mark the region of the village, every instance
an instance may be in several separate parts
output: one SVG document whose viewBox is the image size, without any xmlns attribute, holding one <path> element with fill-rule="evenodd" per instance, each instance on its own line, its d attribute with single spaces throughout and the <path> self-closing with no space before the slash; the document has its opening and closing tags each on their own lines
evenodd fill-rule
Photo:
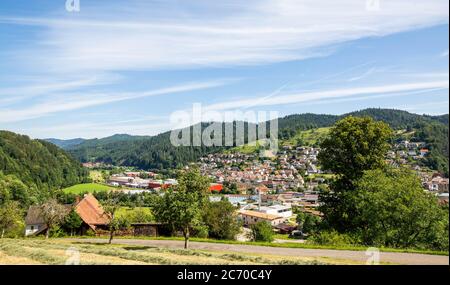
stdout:
<svg viewBox="0 0 450 285">
<path fill-rule="evenodd" d="M 277 233 L 292 235 L 299 232 L 296 217 L 299 212 L 305 213 L 321 218 L 321 213 L 318 209 L 321 204 L 320 199 L 320 192 L 332 178 L 334 174 L 321 171 L 317 158 L 320 148 L 305 146 L 287 146 L 281 147 L 275 158 L 268 159 L 260 156 L 256 153 L 229 152 L 210 154 L 201 158 L 194 165 L 199 168 L 202 174 L 210 179 L 210 201 L 219 201 L 224 197 L 236 208 L 236 215 L 246 231 L 252 225 L 262 221 L 268 222 Z M 424 148 L 424 143 L 416 142 L 400 141 L 387 153 L 386 162 L 395 167 L 407 167 L 416 172 L 421 179 L 424 190 L 434 194 L 439 198 L 440 203 L 448 204 L 448 188 L 449 180 L 438 173 L 434 173 L 420 166 L 420 160 L 427 155 L 428 149 Z M 110 175 L 105 183 L 127 194 L 132 195 L 144 193 L 151 193 L 164 195 L 164 191 L 178 183 L 175 178 L 160 179 L 159 175 L 155 172 L 134 170 Z M 74 207 L 84 221 L 83 234 L 88 228 L 100 233 L 107 229 L 100 203 L 93 196 L 89 194 L 76 202 Z M 156 236 L 165 231 L 162 226 L 155 223 L 137 223 L 132 225 L 132 234 Z M 37 208 L 30 208 L 28 213 L 26 235 L 34 235 L 43 231 L 44 224 L 39 223 Z M 84 166 L 89 168 L 101 166 L 100 164 Z M 300 232 L 299 238 L 306 237 Z M 242 235 L 241 240 L 246 240 Z"/>
</svg>

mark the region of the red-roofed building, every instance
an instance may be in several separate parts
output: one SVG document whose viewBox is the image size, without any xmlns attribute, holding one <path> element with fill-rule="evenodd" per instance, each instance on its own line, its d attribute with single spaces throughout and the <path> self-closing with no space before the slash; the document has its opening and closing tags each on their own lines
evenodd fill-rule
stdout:
<svg viewBox="0 0 450 285">
<path fill-rule="evenodd" d="M 213 191 L 221 192 L 223 189 L 223 185 L 221 184 L 216 183 L 212 183 L 210 186 L 209 190 L 212 192 Z"/>
</svg>

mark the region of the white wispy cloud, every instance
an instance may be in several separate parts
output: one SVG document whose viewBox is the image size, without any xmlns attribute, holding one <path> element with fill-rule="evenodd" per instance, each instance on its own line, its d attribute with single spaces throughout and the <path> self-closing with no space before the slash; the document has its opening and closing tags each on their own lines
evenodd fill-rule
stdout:
<svg viewBox="0 0 450 285">
<path fill-rule="evenodd" d="M 385 85 L 339 89 L 289 94 L 270 97 L 258 98 L 251 98 L 239 100 L 228 101 L 212 104 L 205 107 L 204 109 L 216 111 L 245 108 L 247 106 L 257 107 L 258 106 L 272 106 L 292 104 L 311 102 L 320 100 L 342 98 L 355 96 L 370 95 L 394 93 L 411 91 L 448 89 L 449 85 L 449 80 L 442 80 L 440 81 L 435 81 L 415 83 L 409 83 Z"/>
<path fill-rule="evenodd" d="M 114 93 L 109 93 L 105 94 L 99 93 L 91 93 L 82 95 L 62 94 L 56 99 L 47 98 L 44 102 L 21 108 L 15 109 L 0 109 L 0 122 L 15 122 L 37 118 L 56 113 L 65 112 L 90 107 L 128 100 L 137 99 L 147 97 L 170 94 L 193 91 L 207 89 L 222 86 L 230 80 L 217 80 L 213 81 L 198 83 L 189 83 L 142 92 Z"/>
<path fill-rule="evenodd" d="M 73 138 L 73 133 L 83 134 L 83 138 L 87 139 L 94 138 L 100 138 L 119 133 L 125 133 L 135 135 L 155 135 L 165 130 L 170 129 L 170 123 L 167 116 L 141 116 L 137 118 L 122 120 L 112 120 L 107 122 L 89 121 L 66 123 L 51 125 L 42 125 L 22 128 L 21 131 L 27 133 L 36 138 L 42 138 L 57 137 L 61 139 L 68 139 Z"/>
<path fill-rule="evenodd" d="M 398 0 L 382 1 L 380 11 L 366 10 L 366 1 L 358 0 L 335 1 L 291 0 L 251 0 L 245 1 L 227 1 L 228 7 L 237 6 L 230 9 L 214 2 L 202 1 L 203 9 L 196 10 L 194 1 L 173 2 L 169 1 L 166 8 L 154 11 L 153 7 L 139 2 L 138 8 L 123 9 L 115 8 L 111 1 L 103 2 L 93 9 L 88 9 L 89 3 L 76 17 L 42 18 L 0 18 L 0 22 L 40 26 L 45 29 L 42 34 L 42 42 L 29 54 L 23 50 L 17 55 L 49 69 L 62 70 L 100 70 L 104 71 L 121 70 L 156 69 L 213 66 L 259 64 L 300 59 L 327 54 L 327 47 L 349 41 L 367 37 L 388 35 L 394 33 L 448 22 L 448 1 L 436 0 L 423 1 L 419 0 Z M 124 21 L 130 13 L 134 15 L 135 21 Z M 96 10 L 95 17 L 90 14 L 91 10 Z"/>
<path fill-rule="evenodd" d="M 41 77 L 39 79 L 40 83 L 20 83 L 13 87 L 8 87 L 0 88 L 0 105 L 13 103 L 41 95 L 45 96 L 56 92 L 60 92 L 72 90 L 77 90 L 81 88 L 110 84 L 118 80 L 119 76 L 114 74 L 104 75 L 97 74 L 97 75 L 79 78 L 71 78 L 63 77 L 51 80 L 50 82 L 47 78 Z"/>
</svg>

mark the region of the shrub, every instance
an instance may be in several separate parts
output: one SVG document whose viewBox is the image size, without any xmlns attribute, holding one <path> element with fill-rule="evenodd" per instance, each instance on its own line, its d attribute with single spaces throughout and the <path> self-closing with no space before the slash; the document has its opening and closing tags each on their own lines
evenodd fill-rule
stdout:
<svg viewBox="0 0 450 285">
<path fill-rule="evenodd" d="M 324 231 L 316 233 L 309 237 L 308 241 L 314 244 L 323 245 L 330 245 L 334 246 L 347 245 L 354 245 L 358 244 L 357 240 L 353 237 L 347 234 L 341 234 L 334 230 L 330 231 Z"/>
<path fill-rule="evenodd" d="M 260 221 L 250 227 L 251 231 L 251 240 L 255 241 L 268 242 L 272 242 L 274 239 L 274 232 L 273 232 L 271 224 L 265 221 Z"/>
</svg>

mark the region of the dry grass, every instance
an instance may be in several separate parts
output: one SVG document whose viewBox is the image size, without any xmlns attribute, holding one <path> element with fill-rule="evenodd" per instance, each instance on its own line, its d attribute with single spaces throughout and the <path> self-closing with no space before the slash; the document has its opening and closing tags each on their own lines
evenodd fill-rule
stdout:
<svg viewBox="0 0 450 285">
<path fill-rule="evenodd" d="M 28 258 L 13 256 L 8 255 L 0 251 L 0 265 L 37 265 L 41 264 L 41 263 L 32 259 Z"/>
<path fill-rule="evenodd" d="M 4 239 L 0 241 L 0 264 L 65 264 L 70 255 L 66 252 L 70 248 L 76 248 L 80 256 L 80 264 L 111 264 L 124 265 L 143 264 L 147 265 L 158 264 L 202 265 L 215 264 L 252 265 L 265 264 L 335 264 L 340 262 L 321 258 L 316 259 L 312 258 L 290 257 L 269 255 L 262 255 L 246 253 L 235 253 L 219 251 L 173 249 L 139 246 L 83 243 L 64 240 L 12 239 Z"/>
</svg>

